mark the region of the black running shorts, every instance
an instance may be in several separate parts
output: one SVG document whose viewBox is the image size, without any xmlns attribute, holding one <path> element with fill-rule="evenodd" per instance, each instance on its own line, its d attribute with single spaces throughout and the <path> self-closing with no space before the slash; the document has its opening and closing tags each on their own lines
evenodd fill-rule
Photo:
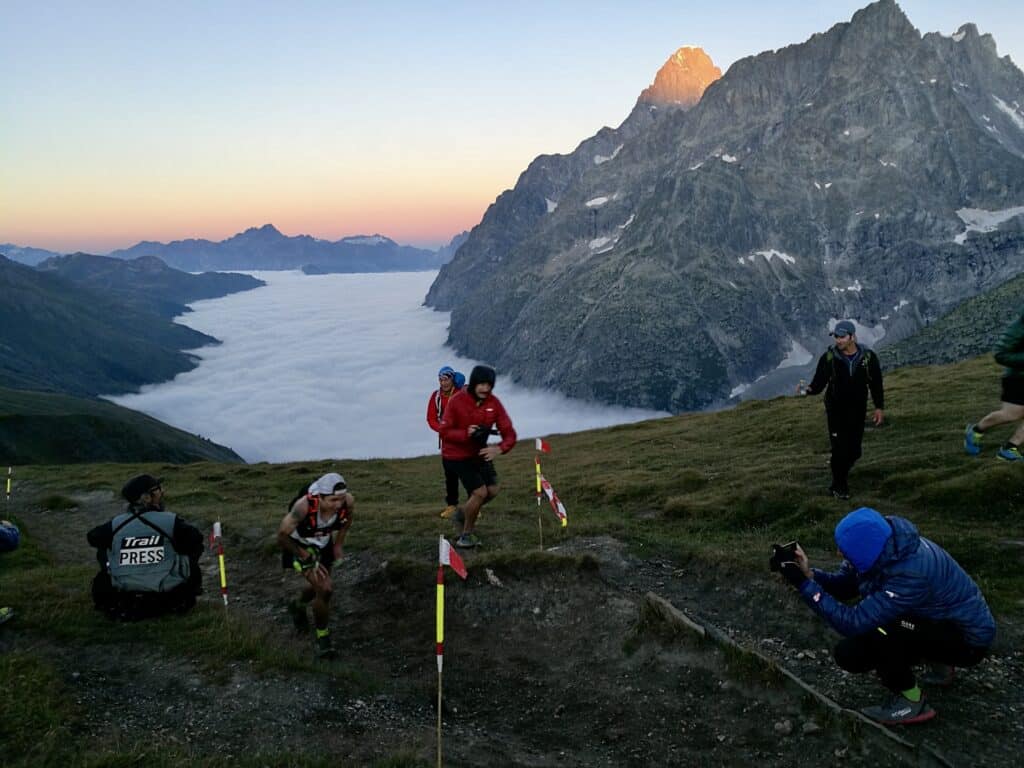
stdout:
<svg viewBox="0 0 1024 768">
<path fill-rule="evenodd" d="M 329 569 L 332 565 L 334 560 L 333 549 L 333 544 L 329 543 L 324 548 L 320 548 L 310 545 L 299 545 L 309 549 L 318 549 L 319 562 Z M 295 557 L 291 552 L 284 550 L 282 553 L 282 567 L 287 570 L 292 570 Z"/>
<path fill-rule="evenodd" d="M 1018 405 L 1024 405 L 1024 377 L 1014 376 L 1007 376 L 1002 379 L 1002 390 L 1001 401 L 1007 403 Z"/>
<path fill-rule="evenodd" d="M 482 486 L 496 486 L 498 482 L 497 474 L 493 463 L 478 458 L 463 460 L 456 460 L 444 459 L 443 464 L 446 472 L 456 473 L 465 490 L 470 493 Z"/>
</svg>

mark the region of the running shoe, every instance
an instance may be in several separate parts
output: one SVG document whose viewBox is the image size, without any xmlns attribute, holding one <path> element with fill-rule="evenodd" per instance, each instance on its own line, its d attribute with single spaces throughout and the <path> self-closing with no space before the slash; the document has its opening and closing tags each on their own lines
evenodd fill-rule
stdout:
<svg viewBox="0 0 1024 768">
<path fill-rule="evenodd" d="M 473 548 L 481 546 L 481 543 L 479 539 L 475 534 L 466 532 L 460 535 L 455 541 L 454 545 L 459 548 Z"/>
<path fill-rule="evenodd" d="M 861 713 L 873 720 L 885 725 L 901 725 L 918 723 L 932 719 L 937 713 L 927 703 L 924 696 L 917 702 L 913 702 L 901 695 L 897 694 L 881 704 L 861 709 Z"/>
<path fill-rule="evenodd" d="M 979 455 L 981 451 L 981 444 L 982 434 L 976 431 L 974 424 L 968 424 L 964 433 L 964 449 L 967 454 L 973 456 Z"/>
<path fill-rule="evenodd" d="M 316 638 L 315 645 L 316 655 L 318 659 L 331 659 L 335 658 L 336 654 L 330 635 Z"/>
<path fill-rule="evenodd" d="M 294 625 L 297 630 L 303 630 L 308 629 L 309 623 L 306 608 L 306 604 L 298 600 L 292 600 L 287 605 L 287 610 L 291 617 Z"/>
<path fill-rule="evenodd" d="M 1024 460 L 1024 455 L 1021 454 L 1019 447 L 1007 442 L 1000 449 L 998 453 L 998 458 L 1002 460 L 1012 462 Z"/>
<path fill-rule="evenodd" d="M 456 505 L 447 505 L 440 513 L 440 517 L 444 519 L 450 519 L 456 511 Z"/>
</svg>

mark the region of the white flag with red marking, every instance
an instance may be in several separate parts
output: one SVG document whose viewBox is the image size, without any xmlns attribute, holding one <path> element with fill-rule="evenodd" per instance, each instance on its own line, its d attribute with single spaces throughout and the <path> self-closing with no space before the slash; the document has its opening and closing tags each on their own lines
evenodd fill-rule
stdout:
<svg viewBox="0 0 1024 768">
<path fill-rule="evenodd" d="M 535 450 L 542 453 L 546 453 L 550 452 L 550 444 L 546 441 L 540 438 L 535 438 Z"/>
<path fill-rule="evenodd" d="M 439 543 L 439 564 L 451 567 L 462 579 L 466 579 L 468 575 L 464 562 L 458 552 L 453 548 L 448 540 L 442 536 Z"/>
<path fill-rule="evenodd" d="M 555 492 L 549 481 L 543 476 L 541 476 L 541 484 L 543 491 L 547 497 L 553 510 L 560 520 L 562 528 L 567 526 L 567 511 Z"/>
</svg>

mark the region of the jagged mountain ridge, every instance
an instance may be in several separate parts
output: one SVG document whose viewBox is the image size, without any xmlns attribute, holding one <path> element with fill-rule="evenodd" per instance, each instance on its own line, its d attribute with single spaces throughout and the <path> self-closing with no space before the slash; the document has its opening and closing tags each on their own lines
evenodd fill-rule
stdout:
<svg viewBox="0 0 1024 768">
<path fill-rule="evenodd" d="M 219 242 L 202 239 L 189 239 L 163 243 L 144 241 L 129 248 L 110 252 L 111 257 L 128 259 L 155 255 L 171 267 L 187 271 L 304 269 L 311 273 L 340 272 L 366 272 L 437 269 L 442 263 L 435 251 L 405 246 L 380 235 L 348 237 L 334 242 L 306 235 L 286 236 L 269 223 L 260 227 L 253 227 Z"/>
<path fill-rule="evenodd" d="M 853 316 L 867 341 L 901 338 L 972 294 L 994 286 L 1024 269 L 1024 217 L 1011 218 L 999 228 L 977 224 L 967 232 L 964 209 L 1005 210 L 1024 205 L 1024 75 L 970 24 L 951 37 L 921 35 L 894 2 L 883 0 L 801 44 L 737 61 L 691 110 L 654 110 L 655 118 L 636 125 L 637 107 L 619 130 L 599 132 L 558 164 L 586 169 L 558 185 L 538 171 L 551 161 L 542 156 L 496 201 L 428 293 L 427 304 L 452 311 L 450 342 L 460 353 L 490 361 L 523 382 L 610 402 L 683 411 L 719 402 L 780 365 L 824 345 L 830 318 Z M 614 160 L 587 167 L 588 156 L 609 150 L 609 132 L 621 146 Z M 545 198 L 558 201 L 555 210 L 543 209 Z"/>
</svg>

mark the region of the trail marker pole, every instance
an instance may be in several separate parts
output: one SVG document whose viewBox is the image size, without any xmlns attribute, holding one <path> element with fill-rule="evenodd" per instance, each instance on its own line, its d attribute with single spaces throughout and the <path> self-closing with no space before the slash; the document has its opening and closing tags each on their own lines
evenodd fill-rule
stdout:
<svg viewBox="0 0 1024 768">
<path fill-rule="evenodd" d="M 227 609 L 228 602 L 224 549 L 221 524 L 219 521 L 214 523 L 210 538 L 211 549 L 216 549 L 218 557 L 220 581 L 220 589 L 225 609 Z"/>
</svg>

